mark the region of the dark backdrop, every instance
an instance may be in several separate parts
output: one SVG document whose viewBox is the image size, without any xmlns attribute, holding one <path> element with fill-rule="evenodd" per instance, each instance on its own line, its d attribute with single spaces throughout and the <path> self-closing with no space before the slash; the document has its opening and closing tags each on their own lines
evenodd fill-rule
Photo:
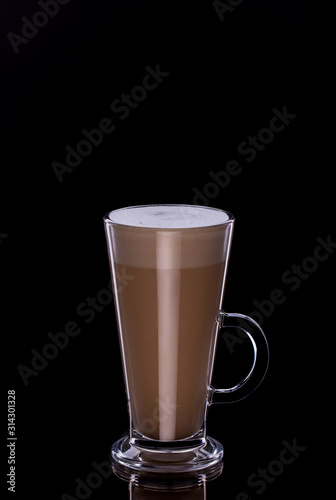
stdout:
<svg viewBox="0 0 336 500">
<path fill-rule="evenodd" d="M 108 211 L 121 206 L 154 203 L 193 203 L 227 209 L 237 217 L 224 309 L 248 314 L 256 311 L 270 343 L 271 362 L 267 378 L 255 394 L 236 405 L 210 407 L 208 433 L 225 444 L 225 467 L 222 476 L 208 486 L 208 498 L 245 498 L 304 497 L 316 486 L 319 497 L 326 478 L 316 473 L 316 465 L 327 460 L 327 454 L 315 445 L 325 445 L 327 412 L 321 387 L 325 384 L 324 356 L 331 347 L 331 290 L 327 282 L 335 262 L 336 231 L 332 223 L 332 178 L 326 164 L 320 161 L 316 138 L 321 124 L 316 117 L 316 88 L 311 76 L 316 73 L 312 40 L 314 5 L 302 0 L 212 2 L 208 0 L 130 1 L 14 1 L 1 4 L 1 183 L 0 246 L 2 302 L 1 323 L 6 386 L 2 396 L 5 410 L 7 390 L 16 390 L 16 497 L 60 499 L 64 494 L 79 498 L 128 498 L 127 485 L 113 476 L 98 480 L 100 487 L 75 490 L 80 481 L 93 481 L 94 464 L 108 461 L 111 443 L 127 430 L 127 413 L 113 304 L 105 292 L 110 280 L 102 217 Z M 231 350 L 222 340 L 221 352 L 234 371 L 244 347 L 237 343 Z M 278 460 L 287 444 L 297 448 L 289 465 Z M 2 445 L 5 450 L 4 469 L 9 472 L 6 424 L 3 420 Z M 79 314 L 91 298 L 102 300 L 87 316 Z M 216 375 L 223 385 L 240 373 Z M 70 332 L 72 337 L 56 334 Z"/>
</svg>

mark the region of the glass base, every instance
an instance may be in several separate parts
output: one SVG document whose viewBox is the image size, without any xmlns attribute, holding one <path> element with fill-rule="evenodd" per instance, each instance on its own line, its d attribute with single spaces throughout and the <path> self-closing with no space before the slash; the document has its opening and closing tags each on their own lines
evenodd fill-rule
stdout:
<svg viewBox="0 0 336 500">
<path fill-rule="evenodd" d="M 176 475 L 183 475 L 197 473 L 206 473 L 210 480 L 212 475 L 216 476 L 222 471 L 223 447 L 219 442 L 210 437 L 206 438 L 201 444 L 174 448 L 174 442 L 165 444 L 163 448 L 160 442 L 151 443 L 151 446 L 141 446 L 131 443 L 129 437 L 127 436 L 115 442 L 112 447 L 111 453 L 112 461 L 116 474 L 128 480 L 130 476 L 134 477 L 134 473 L 145 473 L 145 475 L 157 475 L 169 477 Z"/>
</svg>

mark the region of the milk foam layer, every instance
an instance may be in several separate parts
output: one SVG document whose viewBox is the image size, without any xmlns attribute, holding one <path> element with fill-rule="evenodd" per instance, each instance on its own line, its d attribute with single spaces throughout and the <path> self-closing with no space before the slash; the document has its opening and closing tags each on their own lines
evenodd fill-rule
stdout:
<svg viewBox="0 0 336 500">
<path fill-rule="evenodd" d="M 230 219 L 229 215 L 225 212 L 220 210 L 209 208 L 196 206 L 182 205 L 153 205 L 149 206 L 129 207 L 112 211 L 109 215 L 109 219 L 115 223 L 137 227 L 142 227 L 162 229 L 207 227 L 225 223 Z"/>
<path fill-rule="evenodd" d="M 112 211 L 104 223 L 113 252 L 115 262 L 124 266 L 147 268 L 189 268 L 206 266 L 216 264 L 225 260 L 230 242 L 234 220 L 232 216 L 220 210 L 197 206 L 175 205 L 155 205 L 151 206 L 133 207 Z"/>
</svg>

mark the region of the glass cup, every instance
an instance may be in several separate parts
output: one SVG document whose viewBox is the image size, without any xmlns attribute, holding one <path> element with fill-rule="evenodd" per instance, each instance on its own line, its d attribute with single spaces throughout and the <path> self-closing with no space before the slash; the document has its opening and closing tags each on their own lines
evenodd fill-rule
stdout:
<svg viewBox="0 0 336 500">
<path fill-rule="evenodd" d="M 206 434 L 206 419 L 209 406 L 214 403 L 234 402 L 244 398 L 260 384 L 268 368 L 268 345 L 262 330 L 254 320 L 244 315 L 223 312 L 222 305 L 234 224 L 234 215 L 219 209 L 193 205 L 144 205 L 118 209 L 108 213 L 104 221 L 113 285 L 116 313 L 129 414 L 129 434 L 115 442 L 112 447 L 112 460 L 133 471 L 168 473 L 203 471 L 216 465 L 223 458 L 223 448 L 220 443 Z M 253 350 L 253 363 L 246 376 L 231 388 L 217 389 L 211 385 L 216 346 L 219 332 L 223 328 L 234 328 L 244 332 L 251 342 Z"/>
</svg>

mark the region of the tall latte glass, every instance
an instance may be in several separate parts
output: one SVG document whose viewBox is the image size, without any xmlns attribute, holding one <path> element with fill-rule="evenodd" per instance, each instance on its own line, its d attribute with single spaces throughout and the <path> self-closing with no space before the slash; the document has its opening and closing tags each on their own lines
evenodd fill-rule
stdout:
<svg viewBox="0 0 336 500">
<path fill-rule="evenodd" d="M 206 418 L 208 407 L 215 402 L 230 402 L 244 398 L 261 382 L 268 366 L 268 349 L 266 340 L 258 324 L 246 316 L 226 313 L 222 309 L 223 297 L 234 223 L 233 214 L 217 209 L 190 205 L 149 205 L 117 209 L 107 214 L 104 220 L 113 285 L 120 344 L 130 421 L 129 435 L 114 443 L 112 449 L 113 460 L 133 470 L 172 472 L 203 470 L 219 462 L 224 454 L 222 445 L 206 435 Z M 243 380 L 233 387 L 226 389 L 215 389 L 211 384 L 216 345 L 219 329 L 228 327 L 244 330 L 251 341 L 254 355 L 252 366 Z"/>
</svg>

